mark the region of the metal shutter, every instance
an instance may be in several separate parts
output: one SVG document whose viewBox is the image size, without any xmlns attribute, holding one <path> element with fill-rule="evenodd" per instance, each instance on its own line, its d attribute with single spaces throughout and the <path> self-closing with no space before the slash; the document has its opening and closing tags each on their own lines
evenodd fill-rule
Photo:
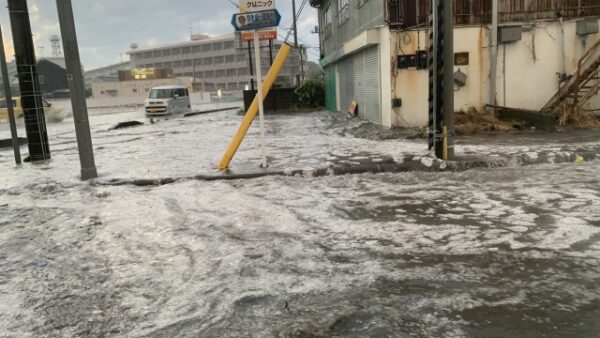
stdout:
<svg viewBox="0 0 600 338">
<path fill-rule="evenodd" d="M 361 84 L 361 94 L 363 98 L 363 113 L 365 118 L 370 121 L 381 125 L 381 86 L 380 57 L 379 46 L 375 46 L 369 48 L 364 51 L 364 71 Z"/>
<path fill-rule="evenodd" d="M 347 112 L 354 97 L 354 74 L 353 67 L 352 58 L 347 58 L 338 64 L 338 68 L 340 92 L 340 112 Z"/>
<path fill-rule="evenodd" d="M 365 114 L 366 110 L 366 105 L 365 86 L 366 84 L 364 80 L 366 71 L 365 58 L 365 54 L 363 50 L 352 56 L 353 63 L 355 96 L 354 99 L 358 105 L 358 116 L 362 119 L 367 119 Z"/>
</svg>

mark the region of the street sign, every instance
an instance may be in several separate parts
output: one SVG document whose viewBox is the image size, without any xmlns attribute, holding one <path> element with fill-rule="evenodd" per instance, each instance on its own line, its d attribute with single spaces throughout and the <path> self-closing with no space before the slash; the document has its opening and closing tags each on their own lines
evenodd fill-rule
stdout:
<svg viewBox="0 0 600 338">
<path fill-rule="evenodd" d="M 276 9 L 275 2 L 274 0 L 240 0 L 239 5 L 240 13 L 256 12 L 259 11 L 272 10 Z"/>
<path fill-rule="evenodd" d="M 235 27 L 236 31 L 240 31 L 255 30 L 265 28 L 275 27 L 279 26 L 281 20 L 281 16 L 277 10 L 266 10 L 268 11 L 251 12 L 239 14 L 235 14 L 232 18 L 231 24 Z"/>
</svg>

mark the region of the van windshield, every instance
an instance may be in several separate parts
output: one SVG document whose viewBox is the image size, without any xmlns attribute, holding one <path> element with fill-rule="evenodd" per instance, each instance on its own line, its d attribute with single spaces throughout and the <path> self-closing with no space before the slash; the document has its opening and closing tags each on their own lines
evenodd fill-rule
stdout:
<svg viewBox="0 0 600 338">
<path fill-rule="evenodd" d="M 150 91 L 149 98 L 152 99 L 161 99 L 172 98 L 173 96 L 173 90 L 171 89 L 153 89 Z"/>
</svg>

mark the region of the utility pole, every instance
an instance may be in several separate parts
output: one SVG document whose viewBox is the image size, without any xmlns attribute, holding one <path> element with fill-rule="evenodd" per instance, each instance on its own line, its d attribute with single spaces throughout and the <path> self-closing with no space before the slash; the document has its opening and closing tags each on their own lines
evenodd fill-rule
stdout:
<svg viewBox="0 0 600 338">
<path fill-rule="evenodd" d="M 21 156 L 20 152 L 20 148 L 16 126 L 15 116 L 9 76 L 6 61 L 6 57 L 5 53 L 3 36 L 2 32 L 2 28 L 0 26 L 0 64 L 3 80 L 6 106 L 9 119 L 10 128 L 15 160 L 16 164 L 18 165 L 22 164 Z"/>
<path fill-rule="evenodd" d="M 499 28 L 498 13 L 499 8 L 498 5 L 498 0 L 492 0 L 492 24 L 491 35 L 490 62 L 490 88 L 489 97 L 488 101 L 490 105 L 495 106 L 497 105 L 497 73 L 498 51 L 498 26 Z M 496 107 L 490 109 L 494 116 L 496 115 Z"/>
<path fill-rule="evenodd" d="M 33 162 L 49 160 L 51 157 L 42 100 L 37 73 L 35 52 L 34 47 L 27 3 L 27 0 L 8 0 L 8 7 L 11 24 L 15 57 L 21 95 L 21 102 L 24 115 L 26 133 L 28 141 L 29 156 L 29 160 Z"/>
<path fill-rule="evenodd" d="M 430 0 L 430 13 L 429 32 L 430 36 L 429 59 L 429 149 L 434 151 L 436 157 L 446 160 L 454 157 L 454 59 L 453 36 L 453 14 L 452 1 L 442 0 Z"/>
<path fill-rule="evenodd" d="M 298 49 L 298 41 L 297 22 L 298 16 L 297 18 L 296 5 L 296 1 L 292 0 L 293 19 L 294 41 L 294 48 L 299 54 L 299 59 L 300 63 L 301 73 L 296 76 L 296 84 L 299 85 L 302 83 L 304 70 L 303 69 L 303 58 L 301 50 Z"/>
<path fill-rule="evenodd" d="M 76 33 L 71 0 L 56 0 L 64 51 L 67 73 L 67 77 L 70 90 L 72 107 L 81 168 L 81 179 L 86 180 L 98 177 L 93 151 L 93 147 L 88 117 L 84 86 L 84 82 Z"/>
<path fill-rule="evenodd" d="M 254 76 L 253 66 L 252 51 L 251 47 L 251 43 L 249 40 L 247 43 L 248 47 L 249 61 L 249 68 L 250 74 L 251 90 L 253 91 L 255 90 L 254 81 L 252 77 Z"/>
</svg>

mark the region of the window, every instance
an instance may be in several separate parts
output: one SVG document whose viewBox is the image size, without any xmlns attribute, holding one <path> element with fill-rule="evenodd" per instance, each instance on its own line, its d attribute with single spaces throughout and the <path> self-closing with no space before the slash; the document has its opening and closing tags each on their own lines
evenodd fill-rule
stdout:
<svg viewBox="0 0 600 338">
<path fill-rule="evenodd" d="M 346 22 L 349 18 L 349 6 L 348 1 L 350 0 L 338 0 L 338 24 L 341 25 Z"/>
<path fill-rule="evenodd" d="M 206 65 L 212 65 L 213 63 L 213 58 L 211 57 L 206 57 L 208 58 L 204 58 L 204 60 L 203 64 Z"/>
<path fill-rule="evenodd" d="M 179 48 L 175 48 L 173 49 L 172 50 L 172 55 L 180 55 L 181 53 L 181 49 Z"/>
<path fill-rule="evenodd" d="M 244 62 L 246 59 L 245 54 L 238 54 L 236 57 L 236 61 L 239 62 Z"/>
<path fill-rule="evenodd" d="M 189 46 L 187 47 L 183 47 L 182 50 L 182 54 L 189 54 L 191 52 L 191 48 Z"/>
<path fill-rule="evenodd" d="M 44 85 L 45 84 L 45 80 L 44 75 L 38 75 L 38 80 L 40 85 Z"/>
<path fill-rule="evenodd" d="M 224 57 L 222 56 L 218 56 L 214 58 L 214 63 L 215 65 L 222 64 L 223 64 L 224 60 Z"/>
<path fill-rule="evenodd" d="M 225 74 L 225 70 L 216 70 L 215 73 L 215 77 L 219 78 L 224 77 L 226 73 Z"/>
<path fill-rule="evenodd" d="M 224 49 L 233 49 L 234 47 L 234 42 L 232 41 L 226 41 L 224 44 Z"/>
<path fill-rule="evenodd" d="M 162 51 L 164 57 L 172 55 L 171 54 L 171 49 L 166 49 Z"/>
<path fill-rule="evenodd" d="M 160 58 L 162 55 L 161 50 L 158 50 L 153 52 L 153 57 L 156 58 Z"/>
<path fill-rule="evenodd" d="M 183 62 L 183 66 L 186 67 L 191 67 L 192 65 L 192 60 L 186 60 Z"/>
<path fill-rule="evenodd" d="M 223 48 L 223 44 L 222 42 L 218 42 L 213 44 L 213 50 L 222 50 Z"/>
<path fill-rule="evenodd" d="M 246 68 L 238 68 L 237 71 L 238 76 L 247 76 L 249 73 L 248 69 Z"/>
<path fill-rule="evenodd" d="M 225 58 L 225 62 L 227 63 L 231 63 L 235 62 L 235 55 L 226 55 Z"/>
<path fill-rule="evenodd" d="M 236 70 L 235 68 L 233 69 L 228 69 L 227 72 L 227 76 L 230 77 L 236 77 Z"/>
<path fill-rule="evenodd" d="M 147 59 L 153 58 L 152 57 L 152 52 L 145 52 L 144 54 L 144 58 Z"/>
<path fill-rule="evenodd" d="M 212 51 L 212 45 L 210 44 L 206 44 L 202 46 L 202 51 L 204 52 L 208 52 Z"/>
<path fill-rule="evenodd" d="M 198 53 L 202 51 L 202 46 L 198 45 L 194 46 L 193 45 L 192 52 L 194 53 Z"/>
<path fill-rule="evenodd" d="M 173 63 L 173 67 L 175 68 L 179 68 L 182 67 L 182 61 L 176 61 Z"/>
<path fill-rule="evenodd" d="M 138 92 L 136 88 L 132 89 L 133 94 L 134 93 L 137 93 Z"/>
<path fill-rule="evenodd" d="M 183 97 L 187 96 L 186 94 L 186 90 L 182 88 L 178 89 L 177 90 L 177 94 L 179 97 Z"/>
</svg>

